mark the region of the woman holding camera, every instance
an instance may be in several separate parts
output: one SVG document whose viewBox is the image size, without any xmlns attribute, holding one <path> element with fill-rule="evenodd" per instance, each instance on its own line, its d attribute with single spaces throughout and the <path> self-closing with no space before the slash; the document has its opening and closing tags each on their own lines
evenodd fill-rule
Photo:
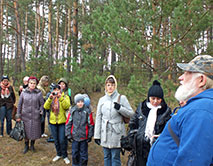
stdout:
<svg viewBox="0 0 213 166">
<path fill-rule="evenodd" d="M 136 134 L 136 165 L 139 166 L 146 166 L 147 159 L 151 145 L 153 144 L 163 130 L 164 126 L 165 126 L 167 121 L 170 119 L 171 109 L 169 108 L 164 100 L 164 95 L 163 90 L 160 84 L 157 80 L 155 80 L 152 85 L 149 89 L 147 99 L 140 103 L 136 111 L 136 113 L 130 120 L 129 127 L 131 133 L 131 130 L 138 129 L 138 131 Z"/>
<path fill-rule="evenodd" d="M 20 96 L 18 105 L 17 110 L 16 121 L 20 121 L 21 120 L 24 122 L 26 138 L 25 139 L 25 147 L 23 152 L 24 154 L 28 152 L 29 148 L 29 140 L 31 140 L 31 143 L 30 150 L 35 151 L 34 144 L 35 144 L 35 140 L 41 137 L 41 116 L 43 112 L 43 107 L 44 101 L 42 96 L 42 92 L 38 89 L 37 90 L 36 86 L 38 83 L 38 81 L 36 77 L 34 77 L 30 76 L 28 80 L 28 87 L 22 91 L 21 95 Z"/>
<path fill-rule="evenodd" d="M 65 163 L 69 165 L 70 161 L 67 156 L 67 140 L 65 136 L 65 132 L 66 114 L 66 110 L 68 110 L 70 106 L 70 101 L 69 96 L 68 96 L 63 93 L 61 93 L 60 86 L 57 84 L 54 85 L 52 93 L 49 96 L 44 105 L 44 107 L 46 110 L 50 110 L 50 117 L 49 121 L 52 135 L 54 139 L 55 146 L 57 154 L 53 159 L 52 161 L 54 162 L 59 160 L 59 159 L 63 157 Z"/>
</svg>

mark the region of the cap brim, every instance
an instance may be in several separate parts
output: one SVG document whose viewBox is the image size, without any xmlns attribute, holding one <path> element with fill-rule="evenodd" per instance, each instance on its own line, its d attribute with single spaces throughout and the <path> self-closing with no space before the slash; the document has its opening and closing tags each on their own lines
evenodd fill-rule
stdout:
<svg viewBox="0 0 213 166">
<path fill-rule="evenodd" d="M 191 64 L 185 63 L 177 63 L 177 66 L 181 69 L 185 71 L 196 72 L 203 72 L 199 70 L 190 65 Z"/>
</svg>

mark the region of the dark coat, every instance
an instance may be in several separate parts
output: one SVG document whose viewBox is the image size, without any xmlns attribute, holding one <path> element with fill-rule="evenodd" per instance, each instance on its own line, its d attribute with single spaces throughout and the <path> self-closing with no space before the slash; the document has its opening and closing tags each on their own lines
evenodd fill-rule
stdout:
<svg viewBox="0 0 213 166">
<path fill-rule="evenodd" d="M 28 139 L 33 140 L 40 138 L 41 134 L 41 115 L 43 111 L 43 107 L 44 101 L 42 94 L 42 93 L 39 89 L 35 89 L 32 91 L 29 90 L 29 88 L 26 88 L 26 89 L 22 91 L 21 96 L 20 95 L 17 111 L 17 118 L 21 118 L 24 121 L 26 136 Z"/>
<path fill-rule="evenodd" d="M 9 87 L 10 95 L 8 98 L 2 98 L 1 95 L 0 93 L 0 105 L 1 106 L 5 105 L 7 109 L 12 109 L 14 104 L 15 104 L 16 100 L 16 97 L 12 86 Z M 2 88 L 1 87 L 0 85 L 0 92 L 1 93 Z"/>
<path fill-rule="evenodd" d="M 145 132 L 147 120 L 149 114 L 150 108 L 147 107 L 147 100 L 141 102 L 138 107 L 135 114 L 130 120 L 129 126 L 130 130 L 138 129 L 138 131 L 136 137 L 136 147 L 137 161 L 137 165 L 140 166 L 138 165 L 142 166 L 146 164 L 147 159 L 149 151 L 151 147 L 149 142 L 150 141 L 145 139 Z M 160 134 L 163 130 L 166 123 L 171 117 L 171 110 L 167 105 L 164 100 L 163 100 L 161 104 L 162 108 L 157 111 L 157 119 L 155 124 L 154 131 L 156 135 Z"/>
</svg>

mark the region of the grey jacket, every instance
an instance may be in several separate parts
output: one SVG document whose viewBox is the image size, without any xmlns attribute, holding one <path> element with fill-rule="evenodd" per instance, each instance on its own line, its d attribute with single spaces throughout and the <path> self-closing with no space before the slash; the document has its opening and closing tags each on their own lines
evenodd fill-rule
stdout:
<svg viewBox="0 0 213 166">
<path fill-rule="evenodd" d="M 101 146 L 108 148 L 120 148 L 120 139 L 122 135 L 126 135 L 125 123 L 123 121 L 122 115 L 126 117 L 130 117 L 134 115 L 134 112 L 129 103 L 126 97 L 127 96 L 122 95 L 120 99 L 120 102 L 121 106 L 119 110 L 114 109 L 114 102 L 117 102 L 119 94 L 116 89 L 110 97 L 106 92 L 105 96 L 101 97 L 99 100 L 98 104 L 96 117 L 95 128 L 94 139 L 100 139 L 101 141 Z"/>
<path fill-rule="evenodd" d="M 68 139 L 72 139 L 76 141 L 83 141 L 89 139 L 91 139 L 94 134 L 94 123 L 92 113 L 90 109 L 85 106 L 84 107 L 80 109 L 75 105 L 75 106 L 71 108 L 70 112 L 69 112 L 65 128 L 65 132 Z"/>
<path fill-rule="evenodd" d="M 27 88 L 23 91 L 22 91 L 19 101 L 17 109 L 17 113 L 16 117 L 22 119 L 24 123 L 25 127 L 26 137 L 31 140 L 34 140 L 40 138 L 41 134 L 41 114 L 43 111 L 43 107 L 44 101 L 42 96 L 42 92 L 38 89 L 33 89 L 35 90 L 31 91 Z"/>
</svg>

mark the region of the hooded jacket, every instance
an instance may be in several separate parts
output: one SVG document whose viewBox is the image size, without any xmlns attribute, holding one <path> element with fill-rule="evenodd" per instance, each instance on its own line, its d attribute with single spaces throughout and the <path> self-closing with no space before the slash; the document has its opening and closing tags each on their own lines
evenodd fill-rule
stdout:
<svg viewBox="0 0 213 166">
<path fill-rule="evenodd" d="M 208 89 L 193 97 L 187 101 L 186 105 L 179 109 L 178 111 L 169 121 L 171 128 L 180 140 L 179 148 L 168 131 L 168 122 L 161 135 L 153 145 L 149 154 L 147 166 L 210 166 L 210 164 L 213 164 L 213 140 L 212 142 L 213 134 L 213 98 L 213 89 Z"/>
<path fill-rule="evenodd" d="M 117 102 L 119 95 L 120 95 L 116 89 L 115 89 L 113 93 L 110 95 L 106 92 L 105 91 L 105 96 L 101 97 L 99 100 L 97 108 L 96 119 L 95 128 L 94 139 L 100 139 L 101 143 L 101 146 L 108 148 L 120 148 L 120 139 L 122 135 L 126 136 L 126 131 L 124 122 L 123 121 L 122 115 L 126 117 L 130 117 L 134 115 L 134 112 L 129 103 L 126 97 L 127 96 L 122 95 L 120 99 L 120 104 L 121 106 L 119 110 L 114 109 L 114 102 Z M 116 80 L 114 76 L 110 75 L 106 80 L 110 77 L 112 77 L 115 81 L 116 84 Z M 117 87 L 117 83 L 115 86 Z"/>
</svg>

